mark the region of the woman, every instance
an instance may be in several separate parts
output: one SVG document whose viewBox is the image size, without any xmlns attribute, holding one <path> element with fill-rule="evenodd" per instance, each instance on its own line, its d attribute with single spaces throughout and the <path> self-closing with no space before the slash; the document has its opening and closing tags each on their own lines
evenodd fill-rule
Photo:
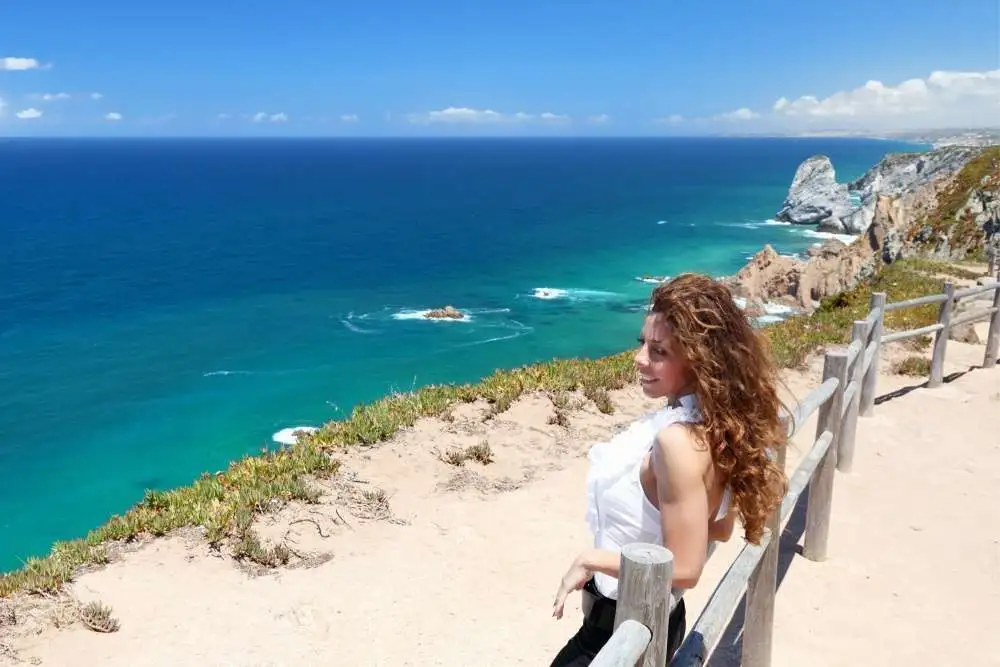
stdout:
<svg viewBox="0 0 1000 667">
<path fill-rule="evenodd" d="M 738 513 L 748 542 L 759 543 L 768 517 L 780 504 L 788 481 L 768 453 L 786 437 L 776 388 L 777 372 L 767 349 L 725 287 L 704 275 L 682 274 L 654 289 L 634 359 L 644 395 L 667 400 L 666 408 L 642 418 L 614 439 L 591 448 L 588 481 L 588 519 L 594 538 L 593 547 L 580 553 L 563 577 L 554 602 L 553 616 L 561 618 L 568 593 L 583 589 L 583 624 L 551 663 L 552 667 L 585 667 L 612 636 L 621 548 L 631 542 L 661 543 L 673 553 L 674 561 L 672 613 L 669 620 L 668 661 L 685 635 L 684 590 L 696 586 L 707 558 L 710 540 L 728 540 Z"/>
</svg>

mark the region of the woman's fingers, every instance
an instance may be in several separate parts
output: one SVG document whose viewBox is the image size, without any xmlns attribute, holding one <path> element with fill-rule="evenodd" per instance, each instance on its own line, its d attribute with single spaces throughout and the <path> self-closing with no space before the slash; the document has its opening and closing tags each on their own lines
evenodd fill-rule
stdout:
<svg viewBox="0 0 1000 667">
<path fill-rule="evenodd" d="M 564 586 L 560 586 L 555 599 L 553 609 L 553 616 L 557 619 L 561 619 L 563 614 L 564 606 L 568 593 Z"/>
</svg>

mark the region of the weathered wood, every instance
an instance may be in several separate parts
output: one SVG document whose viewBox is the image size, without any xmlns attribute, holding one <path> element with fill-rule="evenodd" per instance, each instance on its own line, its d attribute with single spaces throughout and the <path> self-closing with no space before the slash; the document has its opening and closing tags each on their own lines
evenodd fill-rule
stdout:
<svg viewBox="0 0 1000 667">
<path fill-rule="evenodd" d="M 927 383 L 927 388 L 934 388 L 940 386 L 943 382 L 944 363 L 950 331 L 950 324 L 955 302 L 954 299 L 955 287 L 953 283 L 947 282 L 945 286 L 945 301 L 940 304 L 938 322 L 942 326 L 935 334 L 929 379 Z"/>
<path fill-rule="evenodd" d="M 984 367 L 989 368 L 996 365 L 1000 351 L 1000 287 L 998 287 L 994 294 L 993 307 L 995 310 L 991 319 L 987 337 L 986 349 L 984 359 Z"/>
<path fill-rule="evenodd" d="M 746 544 L 737 556 L 713 592 L 705 607 L 671 662 L 671 667 L 702 667 L 716 647 L 742 598 L 750 577 L 757 567 L 772 538 L 770 531 L 766 531 L 759 545 Z"/>
<path fill-rule="evenodd" d="M 662 667 L 666 664 L 668 629 L 671 598 L 670 594 L 673 576 L 673 554 L 667 549 L 657 544 L 633 543 L 625 546 L 621 553 L 617 607 L 614 626 L 616 630 L 627 620 L 634 620 L 648 628 L 652 636 L 639 664 L 643 667 Z"/>
<path fill-rule="evenodd" d="M 847 349 L 847 364 L 849 368 L 853 366 L 854 363 L 859 357 L 863 351 L 863 341 L 853 337 L 853 329 L 852 331 L 852 339 Z"/>
<path fill-rule="evenodd" d="M 823 460 L 829 449 L 833 439 L 833 432 L 827 431 L 815 441 L 812 449 L 802 460 L 796 470 L 790 478 L 788 491 L 783 499 L 781 507 L 781 522 L 782 526 L 786 523 L 798 502 L 801 495 L 812 479 L 817 468 Z"/>
<path fill-rule="evenodd" d="M 592 667 L 634 667 L 651 640 L 651 634 L 649 629 L 637 621 L 631 620 L 626 620 L 615 631 L 610 639 L 590 663 Z"/>
<path fill-rule="evenodd" d="M 809 485 L 809 489 L 803 555 L 810 560 L 823 561 L 826 557 L 836 460 L 841 431 L 843 408 L 843 390 L 847 383 L 847 356 L 843 350 L 827 351 L 825 356 L 823 377 L 825 381 L 834 377 L 838 382 L 838 390 L 821 406 L 817 422 L 817 439 L 829 430 L 832 434 L 831 443 L 821 461 Z"/>
<path fill-rule="evenodd" d="M 920 328 L 882 335 L 882 344 L 886 344 L 898 341 L 938 332 L 942 329 L 942 325 L 938 323 Z"/>
<path fill-rule="evenodd" d="M 861 390 L 864 379 L 864 354 L 861 354 L 849 369 L 849 377 L 852 388 L 849 396 L 845 388 L 843 399 L 843 422 L 837 449 L 837 469 L 845 474 L 852 471 L 856 438 L 857 423 L 860 405 Z M 869 326 L 867 320 L 854 321 L 852 332 L 852 338 L 855 343 L 861 344 L 868 340 Z"/>
<path fill-rule="evenodd" d="M 879 341 L 871 339 L 864 353 L 862 374 L 866 376 L 868 371 L 872 366 L 872 364 L 876 357 L 879 345 Z M 862 387 L 864 383 L 864 377 L 862 379 Z"/>
<path fill-rule="evenodd" d="M 950 326 L 952 329 L 961 325 L 980 321 L 990 319 L 994 312 L 993 308 L 987 308 L 976 312 L 966 313 L 960 317 L 954 318 L 950 321 Z"/>
<path fill-rule="evenodd" d="M 944 294 L 937 294 L 928 296 L 920 297 L 900 302 L 890 303 L 885 306 L 885 312 L 889 312 L 905 308 L 944 302 L 948 297 Z"/>
<path fill-rule="evenodd" d="M 883 313 L 884 303 L 876 305 L 876 300 L 875 298 L 877 293 L 873 293 L 871 300 L 871 308 L 865 321 L 869 328 L 869 332 L 874 331 L 875 324 L 883 318 Z"/>
<path fill-rule="evenodd" d="M 855 380 L 850 380 L 845 389 L 842 404 L 844 413 L 843 418 L 846 414 L 851 402 L 859 390 L 859 385 Z"/>
<path fill-rule="evenodd" d="M 793 422 L 793 428 L 790 437 L 795 435 L 801 427 L 810 416 L 815 411 L 837 391 L 838 387 L 838 382 L 834 379 L 828 379 L 806 396 L 792 412 L 791 418 Z"/>
<path fill-rule="evenodd" d="M 997 287 L 998 283 L 991 280 L 990 282 L 980 285 L 973 286 L 965 289 L 956 291 L 953 297 L 958 300 L 983 293 L 994 291 Z"/>
<path fill-rule="evenodd" d="M 764 551 L 760 561 L 750 577 L 747 585 L 745 615 L 742 642 L 742 667 L 769 667 L 771 660 L 773 637 L 774 611 L 781 529 L 779 506 L 768 521 L 767 528 L 773 537 Z"/>
<path fill-rule="evenodd" d="M 884 328 L 884 317 L 886 302 L 886 294 L 882 292 L 872 293 L 871 300 L 872 312 L 879 314 L 872 324 L 869 349 L 873 347 L 869 360 L 866 350 L 865 371 L 861 394 L 860 411 L 861 416 L 869 417 L 873 415 L 876 395 L 880 356 L 880 348 L 882 344 Z"/>
</svg>

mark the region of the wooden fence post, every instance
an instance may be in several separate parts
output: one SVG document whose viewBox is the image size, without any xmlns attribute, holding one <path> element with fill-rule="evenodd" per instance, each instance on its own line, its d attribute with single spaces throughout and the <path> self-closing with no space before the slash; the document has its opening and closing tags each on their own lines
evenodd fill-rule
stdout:
<svg viewBox="0 0 1000 667">
<path fill-rule="evenodd" d="M 780 521 L 781 508 L 779 505 L 768 520 L 767 529 L 771 535 L 771 539 L 757 567 L 749 579 L 747 587 L 745 613 L 742 643 L 742 654 L 741 667 L 769 667 L 771 662 L 774 609 L 776 591 L 781 532 Z M 784 471 L 786 459 L 787 441 L 778 446 L 776 453 L 776 463 Z"/>
<path fill-rule="evenodd" d="M 861 398 L 860 411 L 861 416 L 868 417 L 873 415 L 876 395 L 880 356 L 881 342 L 884 330 L 885 308 L 887 301 L 886 293 L 882 292 L 872 293 L 871 304 L 872 309 L 879 308 L 882 312 L 873 327 L 870 338 L 875 344 L 873 357 L 870 365 L 864 376 Z"/>
<path fill-rule="evenodd" d="M 646 667 L 663 667 L 666 663 L 669 616 L 671 609 L 671 591 L 673 576 L 673 554 L 664 547 L 656 544 L 632 543 L 622 548 L 618 581 L 618 599 L 614 626 L 615 630 L 626 620 L 636 620 L 650 630 L 651 638 L 648 646 L 637 666 Z"/>
<path fill-rule="evenodd" d="M 943 328 L 937 331 L 935 336 L 931 363 L 930 376 L 926 387 L 933 388 L 940 386 L 943 382 L 943 373 L 947 344 L 950 332 L 950 324 L 952 313 L 954 309 L 954 297 L 955 287 L 953 283 L 947 281 L 944 285 L 946 300 L 940 305 L 938 322 Z"/>
<path fill-rule="evenodd" d="M 843 418 L 837 452 L 837 469 L 842 472 L 851 472 L 853 464 L 858 416 L 863 382 L 864 358 L 866 343 L 868 336 L 868 330 L 867 321 L 854 321 L 852 332 L 852 342 L 860 343 L 861 349 L 853 365 L 849 367 L 846 380 L 847 384 L 854 382 L 854 390 L 850 398 L 850 402 L 844 407 Z"/>
<path fill-rule="evenodd" d="M 998 310 L 991 316 L 984 361 L 984 367 L 988 368 L 996 365 L 1000 351 L 1000 286 L 998 286 L 994 292 L 993 307 Z"/>
<path fill-rule="evenodd" d="M 836 350 L 825 353 L 823 378 L 824 382 L 831 377 L 837 378 L 839 385 L 832 395 L 819 409 L 816 433 L 818 438 L 829 429 L 833 436 L 832 440 L 810 483 L 809 487 L 803 555 L 810 560 L 819 561 L 825 560 L 826 556 L 834 478 L 843 411 L 843 396 L 847 378 L 847 354 L 845 350 Z"/>
</svg>

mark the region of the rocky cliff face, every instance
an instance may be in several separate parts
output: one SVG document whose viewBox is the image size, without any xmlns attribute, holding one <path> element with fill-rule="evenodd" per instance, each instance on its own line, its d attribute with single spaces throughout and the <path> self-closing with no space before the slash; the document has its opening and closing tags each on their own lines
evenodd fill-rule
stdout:
<svg viewBox="0 0 1000 667">
<path fill-rule="evenodd" d="M 861 206 L 852 212 L 850 221 L 844 220 L 847 233 L 863 233 L 873 219 L 875 202 L 880 195 L 898 196 L 911 192 L 955 175 L 975 156 L 981 151 L 977 147 L 953 146 L 922 153 L 901 153 L 888 155 L 860 178 L 848 184 L 847 188 L 861 197 Z"/>
<path fill-rule="evenodd" d="M 888 157 L 856 183 L 863 194 L 863 206 L 844 217 L 870 215 L 859 237 L 849 245 L 832 240 L 811 249 L 807 261 L 782 257 L 769 246 L 760 251 L 734 276 L 725 280 L 733 293 L 749 302 L 777 301 L 806 310 L 814 309 L 822 298 L 854 287 L 880 267 L 906 256 L 931 254 L 942 259 L 958 259 L 968 256 L 971 250 L 995 244 L 1000 253 L 1000 150 L 994 149 L 943 149 L 927 156 Z"/>
<path fill-rule="evenodd" d="M 934 204 L 926 208 L 926 213 L 912 229 L 908 240 L 916 249 L 938 259 L 960 259 L 980 255 L 985 259 L 989 254 L 1000 255 L 1000 147 L 992 147 L 975 156 L 957 176 L 946 183 L 938 192 Z"/>
</svg>

